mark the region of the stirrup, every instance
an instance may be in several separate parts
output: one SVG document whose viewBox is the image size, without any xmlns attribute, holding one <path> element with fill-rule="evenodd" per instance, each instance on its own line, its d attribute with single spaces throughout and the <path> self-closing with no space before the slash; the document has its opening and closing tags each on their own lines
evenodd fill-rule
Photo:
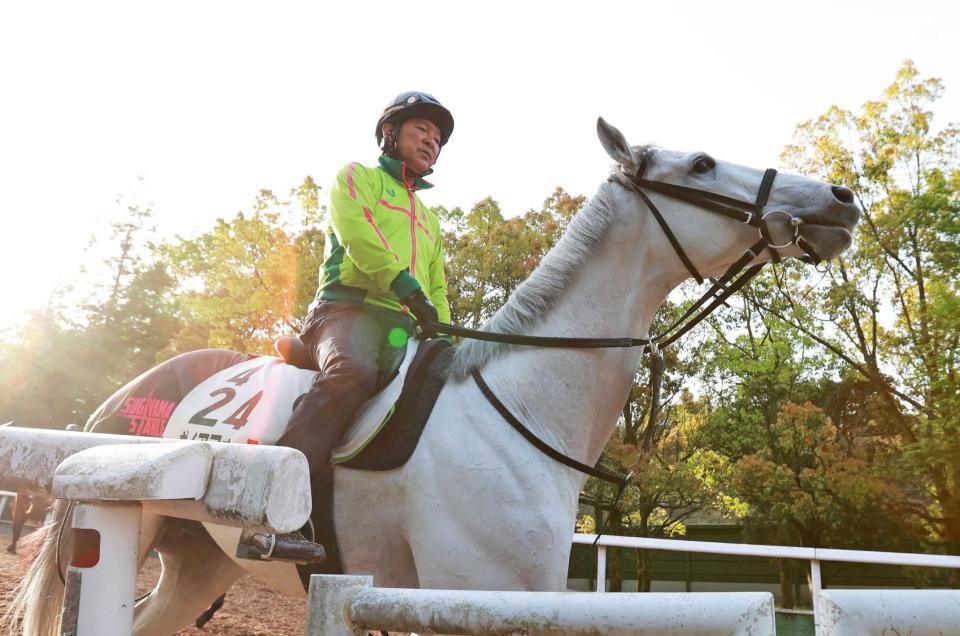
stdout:
<svg viewBox="0 0 960 636">
<path fill-rule="evenodd" d="M 316 563 L 324 560 L 326 556 L 323 546 L 307 540 L 303 535 L 298 532 L 281 535 L 284 539 L 283 544 L 278 539 L 278 535 L 271 533 L 258 533 L 248 530 L 244 530 L 237 545 L 236 556 L 238 558 L 267 561 L 281 561 L 299 564 Z"/>
<path fill-rule="evenodd" d="M 276 545 L 276 535 L 272 533 L 258 533 L 269 538 L 269 547 L 266 549 L 253 543 L 254 539 L 257 534 L 244 530 L 242 533 L 236 549 L 236 558 L 255 560 L 269 560 Z"/>
</svg>

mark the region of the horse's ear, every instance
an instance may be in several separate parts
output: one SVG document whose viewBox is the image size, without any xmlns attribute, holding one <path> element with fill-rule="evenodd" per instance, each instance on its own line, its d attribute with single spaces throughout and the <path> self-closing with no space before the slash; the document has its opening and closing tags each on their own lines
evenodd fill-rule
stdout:
<svg viewBox="0 0 960 636">
<path fill-rule="evenodd" d="M 602 117 L 598 117 L 597 124 L 597 131 L 599 139 L 603 147 L 610 157 L 621 165 L 629 172 L 635 172 L 639 166 L 639 162 L 636 154 L 620 131 L 605 121 Z"/>
</svg>

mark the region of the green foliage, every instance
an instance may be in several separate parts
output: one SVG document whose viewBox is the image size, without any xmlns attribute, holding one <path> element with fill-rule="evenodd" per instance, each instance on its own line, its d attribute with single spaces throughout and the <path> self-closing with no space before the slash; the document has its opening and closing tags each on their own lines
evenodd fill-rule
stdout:
<svg viewBox="0 0 960 636">
<path fill-rule="evenodd" d="M 498 309 L 517 286 L 530 275 L 545 254 L 559 239 L 573 215 L 583 205 L 585 197 L 570 195 L 558 187 L 545 201 L 542 209 L 529 211 L 521 216 L 508 219 L 504 217 L 497 202 L 490 198 L 479 201 L 466 216 L 458 208 L 452 212 L 440 210 L 440 216 L 451 229 L 445 232 L 446 270 L 453 322 L 472 327 L 478 326 Z"/>
<path fill-rule="evenodd" d="M 888 436 L 885 442 L 900 449 L 892 474 L 926 497 L 926 504 L 909 509 L 913 519 L 926 525 L 931 542 L 945 544 L 949 551 L 960 554 L 960 437 L 956 437 L 958 343 L 960 320 L 957 280 L 960 237 L 960 172 L 957 160 L 957 141 L 960 130 L 954 123 L 937 129 L 932 108 L 944 91 L 940 80 L 922 77 L 909 60 L 880 98 L 866 103 L 858 114 L 833 108 L 819 119 L 803 123 L 797 128 L 797 142 L 785 150 L 784 160 L 804 172 L 837 179 L 851 185 L 863 210 L 864 222 L 854 251 L 841 257 L 822 286 L 804 291 L 802 280 L 783 280 L 780 300 L 795 308 L 800 294 L 809 294 L 804 306 L 818 309 L 788 312 L 770 306 L 771 316 L 816 339 L 849 374 L 868 385 L 871 398 L 883 402 L 884 412 L 872 405 L 872 422 L 863 425 Z"/>
<path fill-rule="evenodd" d="M 165 352 L 169 355 L 203 347 L 225 348 L 260 354 L 272 353 L 272 342 L 281 334 L 298 331 L 299 323 L 316 290 L 323 249 L 324 233 L 315 226 L 321 219 L 321 209 L 317 207 L 317 185 L 309 177 L 285 200 L 280 200 L 271 191 L 261 191 L 250 214 L 239 213 L 230 220 L 218 219 L 213 229 L 193 239 L 181 239 L 163 248 L 161 256 L 177 279 L 182 291 L 178 298 L 180 312 L 185 317 L 183 329 L 174 336 Z"/>
</svg>

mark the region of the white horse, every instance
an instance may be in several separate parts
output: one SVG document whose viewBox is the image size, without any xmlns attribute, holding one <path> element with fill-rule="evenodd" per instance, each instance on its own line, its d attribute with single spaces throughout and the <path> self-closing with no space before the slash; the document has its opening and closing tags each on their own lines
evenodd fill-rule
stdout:
<svg viewBox="0 0 960 636">
<path fill-rule="evenodd" d="M 418 446 L 406 466 L 382 473 L 336 468 L 335 522 L 346 572 L 372 574 L 377 586 L 494 590 L 564 590 L 579 496 L 587 476 L 545 456 L 510 427 L 479 391 L 469 372 L 478 368 L 496 395 L 530 430 L 555 449 L 583 463 L 594 465 L 614 430 L 642 354 L 640 349 L 546 349 L 467 341 L 455 355 L 450 379 L 441 393 Z M 484 328 L 490 331 L 549 336 L 645 338 L 655 313 L 670 291 L 691 275 L 639 194 L 614 181 L 607 181 L 573 219 L 565 235 Z M 144 519 L 141 556 L 153 547 L 160 553 L 164 572 L 155 590 L 136 607 L 135 634 L 164 636 L 188 624 L 246 571 L 288 593 L 304 595 L 293 565 L 235 560 L 236 530 L 164 518 Z M 752 202 L 761 188 L 763 171 L 712 159 L 708 155 L 629 145 L 619 131 L 600 120 L 597 133 L 619 172 Z M 782 210 L 796 219 L 801 239 L 823 259 L 835 257 L 850 245 L 859 214 L 849 190 L 798 176 L 779 174 L 770 189 L 767 209 Z M 698 206 L 651 190 L 646 192 L 701 275 L 719 275 L 757 241 L 757 228 L 709 212 Z M 23 584 L 15 607 L 25 614 L 25 635 L 56 635 L 63 592 L 56 571 L 55 532 L 51 534 Z M 779 251 L 782 256 L 803 256 L 796 244 Z M 771 258 L 766 251 L 753 262 Z"/>
</svg>

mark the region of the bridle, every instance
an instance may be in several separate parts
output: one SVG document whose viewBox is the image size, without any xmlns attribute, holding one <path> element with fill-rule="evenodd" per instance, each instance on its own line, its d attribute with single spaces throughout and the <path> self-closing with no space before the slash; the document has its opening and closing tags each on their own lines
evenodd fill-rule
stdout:
<svg viewBox="0 0 960 636">
<path fill-rule="evenodd" d="M 712 280 L 712 286 L 676 321 L 660 333 L 650 339 L 650 343 L 662 348 L 670 345 L 704 319 L 730 296 L 741 289 L 760 272 L 765 263 L 747 266 L 765 250 L 769 251 L 774 262 L 782 260 L 778 251 L 796 244 L 806 255 L 805 259 L 817 265 L 822 261 L 813 248 L 799 233 L 801 219 L 779 209 L 765 210 L 778 171 L 772 168 L 765 170 L 754 202 L 750 203 L 712 192 L 643 178 L 644 164 L 634 176 L 619 170 L 608 179 L 639 196 L 657 221 L 680 260 L 699 284 L 705 280 L 687 255 L 660 211 L 646 193 L 645 189 L 676 199 L 756 228 L 759 234 L 758 240 L 718 278 Z M 776 220 L 783 221 L 784 216 L 789 230 L 789 238 L 777 243 L 771 223 Z M 694 316 L 695 312 L 709 300 L 710 304 Z"/>
<path fill-rule="evenodd" d="M 761 241 L 750 248 L 756 257 L 764 248 L 769 248 L 775 261 L 779 261 L 779 254 L 774 250 L 783 249 L 795 244 L 803 250 L 817 264 L 820 260 L 808 242 L 799 235 L 801 220 L 779 209 L 764 210 L 777 173 L 776 169 L 767 169 L 764 173 L 754 202 L 750 203 L 713 192 L 642 178 L 643 165 L 636 175 L 629 175 L 621 170 L 612 175 L 609 180 L 617 183 L 638 195 L 648 207 L 665 233 L 679 257 L 698 283 L 702 283 L 703 279 L 683 250 L 662 215 L 643 190 L 647 189 L 689 203 L 704 210 L 719 214 L 735 221 L 750 225 L 758 229 Z M 775 215 L 785 216 L 792 227 L 790 239 L 780 244 L 776 244 L 770 226 L 771 216 Z"/>
<path fill-rule="evenodd" d="M 765 263 L 749 266 L 751 262 L 767 249 L 775 262 L 780 260 L 779 250 L 795 245 L 806 253 L 804 260 L 817 264 L 822 261 L 813 248 L 799 233 L 802 220 L 780 209 L 765 210 L 777 172 L 774 168 L 765 171 L 755 199 L 752 203 L 712 192 L 643 178 L 644 161 L 633 176 L 621 170 L 614 173 L 609 180 L 639 196 L 656 220 L 679 258 L 698 283 L 703 283 L 704 279 L 684 250 L 664 217 L 644 190 L 649 190 L 749 225 L 758 230 L 759 239 L 718 278 L 711 281 L 712 285 L 682 316 L 659 334 L 646 338 L 578 338 L 527 336 L 474 330 L 438 322 L 422 325 L 426 331 L 508 344 L 545 347 L 580 348 L 644 347 L 644 352 L 650 353 L 650 380 L 652 395 L 648 429 L 656 422 L 658 415 L 658 395 L 664 367 L 662 348 L 671 344 L 703 320 L 728 298 L 741 289 L 760 272 Z M 617 485 L 619 490 L 611 505 L 611 513 L 617 506 L 632 475 L 622 475 L 599 464 L 591 467 L 553 449 L 523 425 L 497 397 L 487 384 L 478 369 L 472 369 L 471 374 L 483 394 L 500 415 L 531 444 L 550 458 L 584 473 Z M 776 243 L 772 222 L 785 222 L 789 230 L 789 237 Z M 596 537 L 598 541 L 606 526 L 606 521 Z"/>
</svg>

